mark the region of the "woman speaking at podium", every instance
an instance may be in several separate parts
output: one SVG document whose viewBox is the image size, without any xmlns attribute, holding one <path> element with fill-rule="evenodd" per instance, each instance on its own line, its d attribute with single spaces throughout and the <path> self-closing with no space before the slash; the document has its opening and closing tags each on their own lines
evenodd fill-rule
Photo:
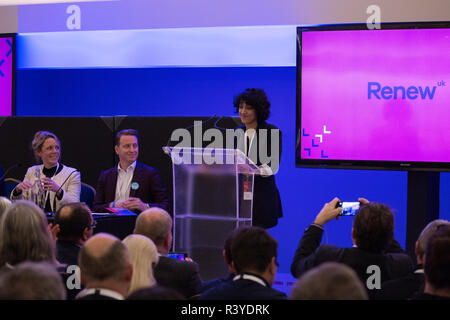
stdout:
<svg viewBox="0 0 450 320">
<path fill-rule="evenodd" d="M 60 155 L 60 142 L 56 135 L 50 132 L 44 131 L 40 131 L 36 133 L 32 142 L 32 148 L 37 162 L 42 164 L 28 168 L 24 181 L 17 185 L 11 195 L 11 199 L 25 199 L 33 201 L 46 212 L 56 212 L 62 204 L 80 201 L 81 183 L 80 174 L 78 170 L 59 163 Z"/>
<path fill-rule="evenodd" d="M 281 154 L 281 132 L 277 127 L 266 122 L 270 114 L 270 104 L 263 89 L 247 89 L 234 99 L 234 106 L 239 114 L 243 126 L 235 128 L 244 130 L 244 141 L 239 142 L 239 147 L 259 168 L 259 174 L 255 175 L 254 181 L 253 204 L 253 225 L 265 228 L 271 228 L 278 224 L 278 218 L 282 217 L 282 207 L 279 192 L 275 182 L 275 178 L 274 174 L 277 172 Z M 274 155 L 272 150 L 276 150 Z M 266 153 L 267 157 L 263 158 Z"/>
</svg>

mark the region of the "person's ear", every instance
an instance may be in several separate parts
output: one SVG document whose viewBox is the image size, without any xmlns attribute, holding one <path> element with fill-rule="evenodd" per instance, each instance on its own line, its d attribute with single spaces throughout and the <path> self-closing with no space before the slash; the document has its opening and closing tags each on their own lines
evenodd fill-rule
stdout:
<svg viewBox="0 0 450 320">
<path fill-rule="evenodd" d="M 165 240 L 165 244 L 168 251 L 170 251 L 172 243 L 170 242 L 172 242 L 172 238 L 170 234 L 170 233 L 166 236 Z"/>
<path fill-rule="evenodd" d="M 119 154 L 119 148 L 116 144 L 115 149 L 115 151 L 118 156 Z"/>
<path fill-rule="evenodd" d="M 87 241 L 89 238 L 89 231 L 90 229 L 86 227 L 87 228 L 84 228 L 82 236 L 82 240 L 85 241 Z"/>
<path fill-rule="evenodd" d="M 133 273 L 133 266 L 130 262 L 130 264 L 128 264 L 125 276 L 125 280 L 128 282 L 131 282 L 132 277 Z"/>
<path fill-rule="evenodd" d="M 276 257 L 272 257 L 270 264 L 270 266 L 269 271 L 272 276 L 275 276 L 277 272 L 278 267 L 276 259 Z"/>
</svg>

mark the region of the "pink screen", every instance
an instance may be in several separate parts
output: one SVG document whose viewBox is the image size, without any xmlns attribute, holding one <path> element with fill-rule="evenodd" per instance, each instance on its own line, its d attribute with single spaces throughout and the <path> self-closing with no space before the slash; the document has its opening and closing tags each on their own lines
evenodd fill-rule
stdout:
<svg viewBox="0 0 450 320">
<path fill-rule="evenodd" d="M 12 38 L 0 37 L 0 116 L 10 116 L 12 111 L 12 92 L 13 60 L 13 49 L 12 51 L 13 42 Z"/>
<path fill-rule="evenodd" d="M 302 33 L 301 120 L 301 159 L 408 161 L 433 162 L 450 162 L 450 29 L 406 29 L 398 30 L 307 31 Z"/>
</svg>

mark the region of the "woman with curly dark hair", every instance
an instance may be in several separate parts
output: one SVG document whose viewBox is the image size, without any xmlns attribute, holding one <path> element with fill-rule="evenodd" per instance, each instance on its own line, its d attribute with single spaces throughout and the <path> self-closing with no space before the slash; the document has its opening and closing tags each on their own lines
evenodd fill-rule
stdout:
<svg viewBox="0 0 450 320">
<path fill-rule="evenodd" d="M 271 228 L 278 224 L 278 218 L 282 217 L 282 210 L 281 201 L 278 189 L 275 182 L 275 174 L 278 170 L 281 154 L 281 131 L 275 126 L 266 122 L 270 114 L 270 103 L 264 90 L 251 88 L 246 90 L 238 95 L 234 100 L 234 105 L 243 125 L 235 129 L 237 130 L 241 129 L 245 132 L 243 141 L 239 141 L 239 147 L 260 169 L 259 174 L 255 175 L 254 185 L 253 208 L 253 225 L 265 228 Z"/>
</svg>

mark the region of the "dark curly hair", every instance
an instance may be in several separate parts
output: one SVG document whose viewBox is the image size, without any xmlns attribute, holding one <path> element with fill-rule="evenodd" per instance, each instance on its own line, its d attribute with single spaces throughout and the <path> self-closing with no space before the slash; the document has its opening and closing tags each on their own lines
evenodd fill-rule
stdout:
<svg viewBox="0 0 450 320">
<path fill-rule="evenodd" d="M 394 216 L 389 207 L 380 203 L 372 202 L 363 206 L 362 206 L 354 218 L 353 229 L 355 241 L 358 248 L 375 253 L 382 253 L 393 239 L 394 227 Z"/>
<path fill-rule="evenodd" d="M 248 88 L 244 91 L 234 98 L 234 107 L 236 108 L 236 112 L 239 112 L 239 105 L 243 102 L 250 106 L 254 108 L 256 113 L 258 123 L 262 123 L 266 121 L 269 117 L 270 113 L 270 107 L 271 105 L 263 89 Z"/>
</svg>

